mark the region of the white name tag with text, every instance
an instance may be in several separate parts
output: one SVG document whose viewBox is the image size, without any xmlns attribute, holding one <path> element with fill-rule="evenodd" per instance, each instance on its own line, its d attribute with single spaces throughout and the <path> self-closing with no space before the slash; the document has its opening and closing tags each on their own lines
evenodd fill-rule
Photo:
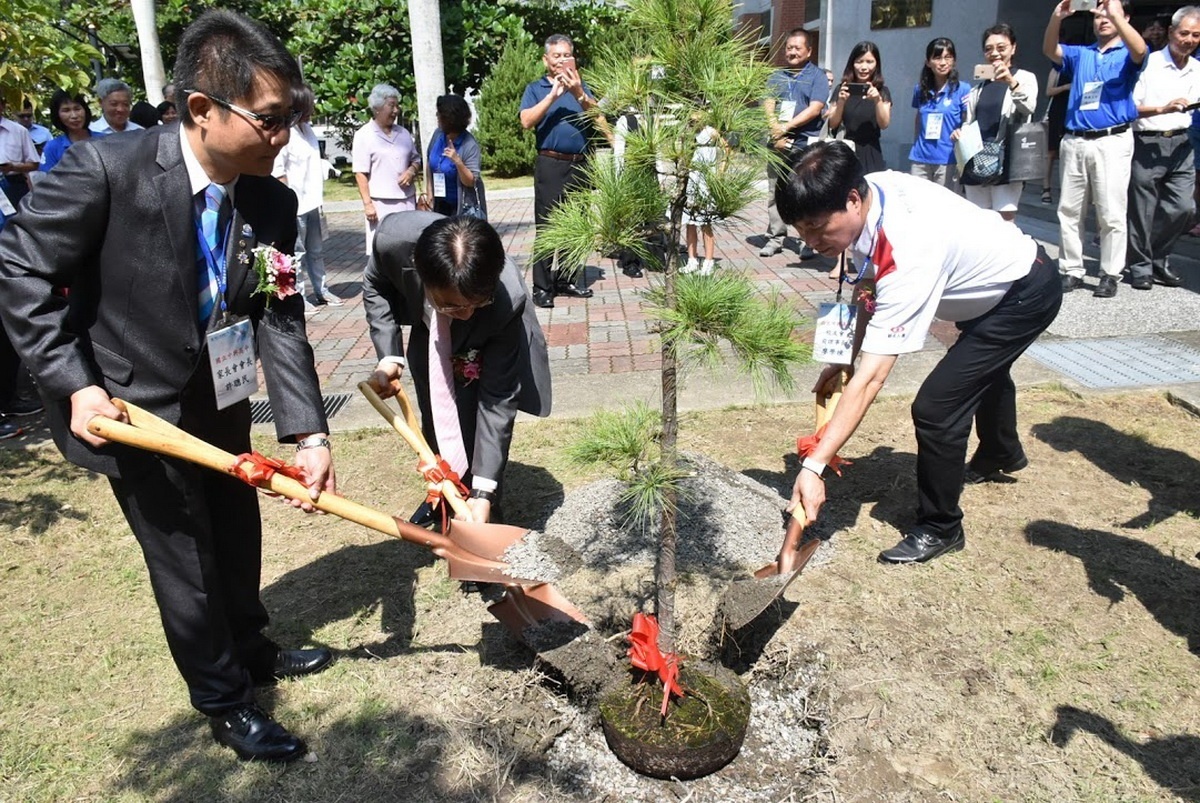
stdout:
<svg viewBox="0 0 1200 803">
<path fill-rule="evenodd" d="M 434 196 L 438 198 L 445 198 L 447 193 L 446 174 L 439 172 L 434 172 L 432 175 Z"/>
<path fill-rule="evenodd" d="M 3 213 L 6 217 L 10 217 L 16 214 L 16 209 L 15 207 L 4 193 L 0 191 L 0 213 Z"/>
<path fill-rule="evenodd" d="M 249 319 L 242 319 L 207 333 L 207 341 L 210 365 L 213 377 L 217 410 L 221 410 L 248 398 L 258 390 L 256 359 L 253 328 Z"/>
<path fill-rule="evenodd" d="M 820 304 L 815 329 L 813 347 L 813 358 L 815 362 L 848 365 L 852 363 L 857 307 L 843 303 L 824 302 Z"/>
<path fill-rule="evenodd" d="M 931 140 L 940 140 L 944 119 L 944 114 L 935 112 L 928 115 L 925 121 L 924 138 Z"/>
<path fill-rule="evenodd" d="M 779 120 L 782 122 L 789 122 L 796 114 L 796 107 L 797 105 L 795 101 L 790 100 L 781 102 L 779 113 Z"/>
<path fill-rule="evenodd" d="M 1081 102 L 1079 108 L 1082 111 L 1090 111 L 1099 109 L 1103 86 L 1103 82 L 1093 81 L 1095 82 L 1085 82 Z"/>
</svg>

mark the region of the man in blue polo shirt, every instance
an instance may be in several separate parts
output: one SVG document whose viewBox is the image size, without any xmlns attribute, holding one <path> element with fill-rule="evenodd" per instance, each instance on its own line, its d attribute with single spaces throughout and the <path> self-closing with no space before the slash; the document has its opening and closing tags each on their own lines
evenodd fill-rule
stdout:
<svg viewBox="0 0 1200 803">
<path fill-rule="evenodd" d="M 775 208 L 775 186 L 789 176 L 792 166 L 813 138 L 819 136 L 823 123 L 822 114 L 830 93 L 830 83 L 825 71 L 811 63 L 812 50 L 808 31 L 798 27 L 787 34 L 783 51 L 788 68 L 776 71 L 768 80 L 769 95 L 763 106 L 770 121 L 773 145 L 785 161 L 784 165 L 771 164 L 768 168 L 768 226 L 766 242 L 760 251 L 760 256 L 766 257 L 781 253 L 787 227 Z M 801 259 L 815 257 L 815 253 L 806 243 L 800 250 Z"/>
<path fill-rule="evenodd" d="M 520 109 L 520 122 L 525 129 L 535 129 L 538 155 L 535 164 L 535 229 L 539 232 L 565 193 L 581 183 L 584 177 L 584 165 L 592 149 L 593 127 L 591 120 L 584 112 L 598 104 L 577 72 L 571 39 L 561 33 L 546 38 L 543 59 L 547 75 L 526 86 Z M 534 304 L 544 308 L 553 307 L 556 294 L 588 299 L 594 293 L 580 284 L 582 276 L 576 277 L 580 266 L 554 268 L 555 256 L 535 260 L 532 268 Z"/>
<path fill-rule="evenodd" d="M 1083 286 L 1083 231 L 1085 204 L 1089 194 L 1095 201 L 1101 241 L 1100 280 L 1092 295 L 1102 298 L 1113 297 L 1126 262 L 1127 240 L 1127 201 L 1134 141 L 1130 125 L 1139 115 L 1132 94 L 1148 49 L 1143 39 L 1132 26 L 1120 0 L 1100 0 L 1092 12 L 1096 42 L 1089 46 L 1071 46 L 1058 43 L 1062 20 L 1071 15 L 1070 0 L 1061 0 L 1055 7 L 1044 35 L 1043 53 L 1073 75 L 1061 148 L 1062 186 L 1059 209 L 1061 251 L 1059 259 L 1064 293 Z"/>
</svg>

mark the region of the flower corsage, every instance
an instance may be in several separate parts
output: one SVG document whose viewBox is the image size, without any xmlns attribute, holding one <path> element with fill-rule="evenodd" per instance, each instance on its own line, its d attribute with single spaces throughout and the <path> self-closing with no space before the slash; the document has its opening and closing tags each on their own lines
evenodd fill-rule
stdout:
<svg viewBox="0 0 1200 803">
<path fill-rule="evenodd" d="M 295 257 L 283 253 L 272 246 L 258 246 L 252 250 L 253 258 L 253 267 L 257 276 L 257 286 L 251 295 L 266 294 L 268 306 L 272 296 L 281 300 L 297 293 L 296 283 L 297 261 Z"/>
<path fill-rule="evenodd" d="M 453 371 L 456 380 L 468 386 L 472 381 L 479 379 L 481 372 L 481 367 L 478 349 L 471 349 L 463 353 L 452 356 Z"/>
<path fill-rule="evenodd" d="M 857 302 L 862 305 L 865 312 L 869 314 L 874 314 L 876 307 L 876 290 L 874 282 L 870 281 L 865 281 L 858 285 L 857 292 Z"/>
</svg>

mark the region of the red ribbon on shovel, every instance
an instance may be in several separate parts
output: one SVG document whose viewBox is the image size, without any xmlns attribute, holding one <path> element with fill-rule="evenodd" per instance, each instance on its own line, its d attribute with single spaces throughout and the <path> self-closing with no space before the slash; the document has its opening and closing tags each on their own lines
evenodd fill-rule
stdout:
<svg viewBox="0 0 1200 803">
<path fill-rule="evenodd" d="M 677 681 L 679 670 L 677 653 L 662 653 L 658 646 L 659 627 L 655 616 L 639 613 L 634 613 L 630 638 L 629 657 L 633 666 L 644 671 L 657 673 L 664 686 L 664 693 L 660 716 L 666 716 L 670 695 L 683 696 L 683 692 Z"/>
<path fill-rule="evenodd" d="M 443 500 L 442 496 L 441 485 L 444 481 L 450 481 L 456 488 L 463 499 L 467 498 L 469 492 L 460 477 L 440 455 L 435 455 L 436 462 L 428 463 L 419 461 L 417 470 L 428 483 L 426 501 L 435 510 L 441 507 L 443 532 L 446 531 L 449 515 L 447 511 L 447 506 L 441 504 Z"/>
<path fill-rule="evenodd" d="M 812 435 L 797 437 L 797 452 L 801 459 L 810 455 L 818 446 L 828 424 L 823 424 Z M 852 461 L 844 459 L 836 455 L 826 465 L 840 477 L 842 473 L 841 465 L 852 465 Z"/>
<path fill-rule="evenodd" d="M 255 451 L 238 455 L 230 469 L 233 475 L 247 484 L 258 487 L 267 484 L 276 473 L 292 478 L 307 485 L 307 480 L 304 470 L 298 466 L 290 466 L 280 460 L 267 457 Z M 252 464 L 251 468 L 242 468 L 244 461 Z"/>
</svg>

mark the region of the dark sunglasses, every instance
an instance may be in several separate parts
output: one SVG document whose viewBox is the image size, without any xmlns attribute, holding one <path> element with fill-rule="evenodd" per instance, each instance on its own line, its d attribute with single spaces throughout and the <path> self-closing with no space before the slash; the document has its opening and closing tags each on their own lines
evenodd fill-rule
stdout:
<svg viewBox="0 0 1200 803">
<path fill-rule="evenodd" d="M 261 114 L 248 110 L 220 97 L 193 89 L 185 90 L 185 95 L 194 93 L 203 94 L 215 104 L 238 114 L 257 123 L 265 133 L 272 134 L 291 127 L 301 118 L 302 112 L 298 110 L 293 110 L 286 115 L 268 114 Z"/>
</svg>

